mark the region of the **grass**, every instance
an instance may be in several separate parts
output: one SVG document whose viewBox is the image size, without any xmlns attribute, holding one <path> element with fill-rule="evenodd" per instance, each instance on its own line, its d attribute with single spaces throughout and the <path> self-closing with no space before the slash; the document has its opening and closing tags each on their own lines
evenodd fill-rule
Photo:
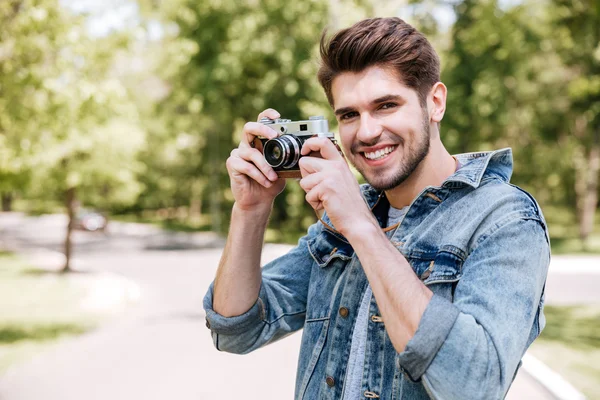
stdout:
<svg viewBox="0 0 600 400">
<path fill-rule="evenodd" d="M 36 216 L 47 214 L 64 213 L 65 211 L 64 205 L 59 202 L 51 200 L 31 199 L 14 199 L 12 206 L 13 211 L 23 212 L 29 215 Z"/>
<path fill-rule="evenodd" d="M 183 232 L 205 232 L 211 230 L 210 222 L 205 218 L 194 222 L 183 219 L 177 219 L 161 218 L 157 216 L 151 216 L 141 217 L 131 214 L 127 214 L 123 215 L 111 215 L 110 219 L 123 222 L 145 223 L 150 224 L 168 231 Z"/>
<path fill-rule="evenodd" d="M 81 303 L 87 294 L 87 290 L 76 277 L 37 270 L 16 256 L 6 252 L 0 252 L 0 374 L 6 371 L 10 366 L 28 359 L 34 355 L 58 343 L 94 329 L 107 316 L 100 313 L 93 313 L 81 307 Z"/>
<path fill-rule="evenodd" d="M 547 321 L 547 325 L 540 336 L 531 347 L 529 352 L 542 361 L 555 371 L 561 375 L 590 399 L 600 398 L 600 305 L 590 305 L 586 306 L 576 306 L 562 307 L 546 306 L 544 310 Z"/>
<path fill-rule="evenodd" d="M 547 222 L 550 235 L 553 254 L 600 254 L 600 215 L 600 209 L 597 213 L 595 226 L 585 245 L 579 238 L 579 229 L 574 211 L 565 207 L 546 206 L 542 209 Z"/>
<path fill-rule="evenodd" d="M 567 254 L 600 254 L 600 233 L 590 235 L 586 244 L 584 245 L 580 239 L 575 237 L 551 237 L 552 252 L 554 255 Z"/>
<path fill-rule="evenodd" d="M 41 341 L 46 341 L 55 339 L 63 335 L 76 335 L 84 333 L 88 330 L 88 327 L 82 324 L 70 323 L 66 323 L 26 324 L 15 324 L 7 323 L 5 324 L 0 324 L 0 343 L 5 344 L 11 344 L 26 340 Z"/>
</svg>

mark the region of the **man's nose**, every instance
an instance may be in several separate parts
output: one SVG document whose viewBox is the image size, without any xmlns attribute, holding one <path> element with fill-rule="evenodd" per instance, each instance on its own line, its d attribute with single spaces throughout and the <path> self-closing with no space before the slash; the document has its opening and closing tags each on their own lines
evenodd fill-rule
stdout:
<svg viewBox="0 0 600 400">
<path fill-rule="evenodd" d="M 377 119 L 373 118 L 367 113 L 361 115 L 359 129 L 357 133 L 357 139 L 363 143 L 368 144 L 376 142 L 379 136 L 381 136 L 383 130 L 381 125 Z"/>
</svg>

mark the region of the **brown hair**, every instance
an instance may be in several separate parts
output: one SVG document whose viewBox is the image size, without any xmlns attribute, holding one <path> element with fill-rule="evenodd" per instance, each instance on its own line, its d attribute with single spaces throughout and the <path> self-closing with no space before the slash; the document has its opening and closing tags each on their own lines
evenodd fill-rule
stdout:
<svg viewBox="0 0 600 400">
<path fill-rule="evenodd" d="M 320 47 L 321 63 L 318 73 L 318 79 L 326 94 L 330 104 L 333 106 L 333 99 L 331 90 L 333 79 L 343 72 L 360 72 L 371 66 L 389 67 L 395 71 L 402 83 L 416 91 L 423 106 L 429 91 L 434 84 L 440 80 L 440 62 L 437 54 L 425 36 L 403 20 L 394 17 L 366 19 L 338 32 L 330 40 L 326 39 L 326 31 L 321 35 Z"/>
</svg>

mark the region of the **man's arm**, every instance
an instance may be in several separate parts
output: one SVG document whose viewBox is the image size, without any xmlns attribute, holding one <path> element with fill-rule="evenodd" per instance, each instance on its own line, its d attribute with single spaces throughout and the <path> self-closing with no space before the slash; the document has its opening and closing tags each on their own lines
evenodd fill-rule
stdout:
<svg viewBox="0 0 600 400">
<path fill-rule="evenodd" d="M 308 155 L 311 151 L 320 152 L 322 158 L 302 157 L 299 162 L 303 178 L 300 182 L 301 187 L 307 192 L 306 200 L 316 210 L 324 209 L 338 231 L 348 239 L 362 264 L 380 309 L 385 320 L 389 337 L 398 352 L 402 352 L 410 339 L 416 331 L 423 313 L 433 293 L 421 283 L 406 260 L 390 242 L 379 226 L 376 220 L 360 195 L 360 189 L 355 178 L 342 157 L 328 139 L 312 137 L 303 144 L 302 155 Z"/>
<path fill-rule="evenodd" d="M 275 197 L 284 189 L 285 183 L 266 162 L 262 154 L 249 144 L 258 136 L 272 138 L 277 136 L 277 132 L 260 123 L 249 122 L 244 127 L 242 140 L 238 148 L 233 150 L 226 163 L 231 183 L 232 194 L 235 200 L 227 242 L 218 269 L 216 278 L 209 288 L 204 300 L 207 324 L 211 331 L 217 349 L 238 353 L 248 352 L 301 327 L 303 320 L 293 315 L 300 315 L 305 308 L 302 294 L 309 279 L 304 279 L 300 284 L 287 276 L 298 276 L 306 278 L 304 274 L 285 274 L 292 267 L 304 266 L 306 262 L 294 262 L 289 259 L 306 258 L 301 245 L 287 255 L 268 265 L 261 271 L 260 262 L 265 230 Z M 281 294 L 290 292 L 296 294 L 301 304 L 290 304 Z M 257 117 L 279 118 L 279 113 L 269 108 Z M 290 315 L 289 320 L 281 317 L 285 314 Z M 275 272 L 274 277 L 269 275 L 269 271 Z M 274 323 L 278 318 L 282 318 L 280 323 Z"/>
<path fill-rule="evenodd" d="M 416 332 L 423 314 L 433 294 L 430 289 L 425 286 L 415 274 L 409 263 L 391 243 L 384 233 L 374 220 L 365 220 L 364 226 L 358 226 L 345 234 L 356 253 L 365 272 L 383 318 L 385 322 L 386 330 L 397 352 L 403 352 L 406 345 Z"/>
<path fill-rule="evenodd" d="M 261 277 L 260 268 L 260 259 L 265 232 L 271 209 L 257 210 L 250 212 L 241 210 L 234 205 L 231 215 L 231 223 L 227 240 L 215 279 L 213 303 L 213 310 L 225 317 L 231 317 L 242 314 L 249 310 L 256 302 L 260 288 Z"/>
<path fill-rule="evenodd" d="M 364 231 L 348 238 L 360 259 L 380 309 L 390 339 L 399 353 L 400 364 L 412 380 L 423 380 L 431 398 L 456 399 L 502 399 L 513 379 L 518 364 L 530 341 L 540 333 L 535 323 L 540 313 L 539 305 L 549 262 L 549 246 L 541 220 L 523 215 L 494 228 L 469 256 L 462 267 L 462 277 L 456 287 L 453 302 L 433 294 L 416 276 L 403 256 L 388 242 L 373 231 Z"/>
<path fill-rule="evenodd" d="M 319 231 L 318 225 L 313 225 L 306 236 L 299 241 L 298 246 L 287 254 L 268 264 L 261 271 L 260 262 L 265 230 L 275 197 L 283 191 L 285 183 L 266 162 L 262 154 L 249 144 L 258 136 L 272 138 L 279 134 L 264 124 L 250 122 L 245 125 L 242 140 L 238 148 L 233 150 L 226 164 L 230 178 L 232 194 L 235 200 L 229 234 L 215 280 L 208 290 L 203 303 L 206 314 L 207 326 L 211 331 L 214 343 L 218 349 L 235 353 L 247 353 L 299 329 L 303 326 L 312 260 L 307 248 L 307 240 Z M 259 120 L 263 117 L 274 119 L 280 116 L 277 111 L 269 109 L 257 116 Z"/>
<path fill-rule="evenodd" d="M 285 188 L 285 179 L 280 179 L 264 158 L 261 152 L 250 145 L 257 136 L 272 138 L 277 136 L 277 132 L 260 123 L 249 122 L 244 125 L 241 143 L 232 152 L 226 163 L 231 185 L 232 194 L 235 200 L 227 242 L 220 262 L 214 287 L 214 311 L 226 317 L 240 315 L 248 310 L 257 301 L 260 284 L 260 259 L 265 230 L 275 197 Z M 257 116 L 259 121 L 262 117 L 277 118 L 281 115 L 273 109 L 267 109 Z"/>
<path fill-rule="evenodd" d="M 303 157 L 299 162 L 303 178 L 299 184 L 307 192 L 306 199 L 315 210 L 325 209 L 335 228 L 348 239 L 360 260 L 380 309 L 389 338 L 399 354 L 400 365 L 412 380 L 423 378 L 431 397 L 449 399 L 476 398 L 487 399 L 503 397 L 514 376 L 519 361 L 533 337 L 539 334 L 535 323 L 540 311 L 539 305 L 549 262 L 549 246 L 544 224 L 534 205 L 523 211 L 496 208 L 495 212 L 503 216 L 491 229 L 480 236 L 462 267 L 462 276 L 456 287 L 453 302 L 432 293 L 416 276 L 407 261 L 384 235 L 359 194 L 358 186 L 353 176 L 330 142 L 321 138 L 312 138 L 304 143 L 302 153 L 307 155 L 311 151 L 320 151 L 323 158 Z"/>
<path fill-rule="evenodd" d="M 248 303 L 239 309 L 245 309 L 241 315 L 236 311 L 236 316 L 225 317 L 213 309 L 213 299 L 216 294 L 214 283 L 209 289 L 204 299 L 204 306 L 208 326 L 211 330 L 214 343 L 219 350 L 235 353 L 245 354 L 277 340 L 303 327 L 311 272 L 314 262 L 307 245 L 323 230 L 321 223 L 317 223 L 310 227 L 306 236 L 300 239 L 297 246 L 286 254 L 267 264 L 259 271 L 257 297 L 253 294 L 245 299 Z M 224 262 L 232 268 L 227 273 L 234 284 L 245 284 L 244 277 L 235 275 L 235 269 L 233 253 L 229 252 L 230 260 Z M 236 240 L 231 240 L 230 246 L 236 246 Z M 243 262 L 244 254 L 237 254 L 243 258 L 235 260 Z M 249 301 L 250 297 L 254 297 L 254 302 Z M 230 296 L 238 296 L 234 292 Z"/>
<path fill-rule="evenodd" d="M 261 281 L 261 272 L 260 263 L 264 236 L 271 208 L 259 209 L 251 211 L 240 210 L 235 204 L 232 211 L 231 223 L 226 244 L 216 275 L 214 287 L 213 306 L 214 311 L 225 317 L 239 316 L 249 310 L 257 302 Z"/>
</svg>

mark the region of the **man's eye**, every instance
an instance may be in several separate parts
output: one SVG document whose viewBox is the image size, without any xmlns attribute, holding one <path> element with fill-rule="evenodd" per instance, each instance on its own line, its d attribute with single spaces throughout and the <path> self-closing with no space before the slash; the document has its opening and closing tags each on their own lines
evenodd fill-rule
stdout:
<svg viewBox="0 0 600 400">
<path fill-rule="evenodd" d="M 379 108 L 383 109 L 387 109 L 396 107 L 396 104 L 394 103 L 385 103 Z"/>
<path fill-rule="evenodd" d="M 358 114 L 355 112 L 348 112 L 350 113 L 343 114 L 340 118 L 340 120 L 347 120 L 352 118 L 356 116 Z"/>
</svg>

